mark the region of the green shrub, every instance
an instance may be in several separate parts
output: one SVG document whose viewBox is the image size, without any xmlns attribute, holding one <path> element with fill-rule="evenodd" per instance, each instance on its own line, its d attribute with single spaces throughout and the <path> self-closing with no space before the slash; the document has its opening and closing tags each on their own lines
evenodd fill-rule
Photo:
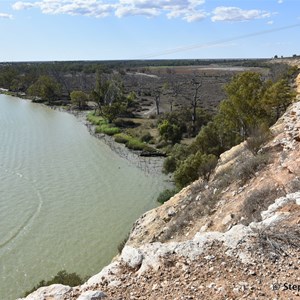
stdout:
<svg viewBox="0 0 300 300">
<path fill-rule="evenodd" d="M 130 136 L 123 133 L 119 133 L 114 135 L 115 142 L 120 143 L 126 144 L 131 138 Z"/>
<path fill-rule="evenodd" d="M 182 138 L 183 130 L 177 124 L 173 124 L 169 121 L 164 119 L 158 127 L 158 130 L 162 138 L 166 141 L 170 141 L 173 145 L 180 142 Z"/>
<path fill-rule="evenodd" d="M 175 189 L 172 190 L 167 189 L 165 190 L 159 194 L 158 198 L 157 199 L 158 202 L 162 204 L 169 200 L 169 199 L 175 195 L 178 191 L 179 190 Z"/>
<path fill-rule="evenodd" d="M 135 150 L 143 150 L 149 152 L 157 152 L 157 150 L 148 145 L 144 143 L 138 139 L 126 134 L 122 133 L 118 133 L 114 135 L 114 138 L 117 143 L 121 143 L 125 144 L 128 149 Z"/>
<path fill-rule="evenodd" d="M 106 119 L 105 121 L 103 117 L 99 116 L 95 116 L 94 113 L 89 113 L 86 118 L 87 118 L 88 121 L 94 125 L 102 125 L 107 123 L 107 122 Z"/>
<path fill-rule="evenodd" d="M 128 148 L 132 150 L 143 150 L 145 149 L 147 145 L 139 140 L 135 138 L 131 138 L 126 144 L 127 148 Z"/>
<path fill-rule="evenodd" d="M 177 186 L 181 188 L 196 180 L 200 177 L 205 178 L 203 179 L 208 180 L 211 173 L 215 167 L 217 163 L 217 156 L 210 154 L 204 154 L 199 151 L 195 154 L 191 154 L 188 158 L 181 162 L 179 166 L 176 170 L 174 174 L 174 179 Z"/>
<path fill-rule="evenodd" d="M 117 127 L 112 127 L 111 125 L 107 124 L 102 124 L 104 125 L 97 126 L 95 130 L 95 133 L 102 133 L 112 136 L 116 134 L 120 133 L 120 129 Z"/>
<path fill-rule="evenodd" d="M 164 160 L 163 167 L 163 173 L 166 174 L 172 173 L 175 172 L 177 166 L 175 157 L 173 156 L 169 156 Z"/>
<path fill-rule="evenodd" d="M 35 286 L 30 290 L 25 292 L 24 297 L 25 297 L 36 290 L 41 287 L 50 285 L 55 284 L 60 284 L 67 285 L 72 287 L 80 285 L 84 283 L 84 279 L 80 277 L 77 273 L 68 273 L 67 271 L 63 270 L 57 273 L 52 279 L 47 281 L 43 280 L 42 280 Z"/>
</svg>

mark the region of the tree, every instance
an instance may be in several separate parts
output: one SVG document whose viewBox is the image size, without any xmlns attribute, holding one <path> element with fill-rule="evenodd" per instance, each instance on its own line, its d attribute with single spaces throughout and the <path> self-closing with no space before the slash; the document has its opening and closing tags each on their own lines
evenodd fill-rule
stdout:
<svg viewBox="0 0 300 300">
<path fill-rule="evenodd" d="M 39 77 L 37 81 L 28 88 L 28 93 L 33 96 L 37 96 L 51 104 L 56 100 L 57 100 L 60 95 L 61 91 L 61 86 L 52 78 L 48 76 L 44 75 Z"/>
<path fill-rule="evenodd" d="M 160 113 L 160 105 L 161 97 L 160 99 L 161 95 L 161 89 L 156 89 L 154 92 L 154 98 L 156 109 L 157 115 L 161 114 Z"/>
<path fill-rule="evenodd" d="M 194 95 L 191 101 L 192 111 L 192 129 L 194 135 L 196 131 L 196 128 L 197 110 L 199 99 L 199 91 L 202 86 L 202 79 L 198 80 L 194 79 L 192 81 L 192 85 L 194 86 L 195 92 L 194 90 Z"/>
<path fill-rule="evenodd" d="M 217 156 L 210 154 L 203 154 L 200 150 L 195 154 L 193 154 L 183 161 L 181 163 L 174 173 L 174 179 L 177 187 L 181 188 L 196 180 L 200 177 L 206 180 L 209 180 L 210 175 L 217 163 Z"/>
<path fill-rule="evenodd" d="M 197 136 L 195 141 L 192 143 L 190 147 L 193 153 L 194 152 L 201 151 L 202 153 L 206 153 L 213 154 L 217 156 L 221 154 L 222 153 L 224 149 L 224 145 L 222 133 L 216 121 L 215 120 L 210 122 L 205 126 L 201 129 Z"/>
<path fill-rule="evenodd" d="M 97 113 L 97 109 L 100 115 L 107 119 L 110 123 L 117 117 L 126 111 L 128 103 L 129 103 L 124 95 L 123 86 L 120 80 L 115 77 L 111 79 L 104 78 L 104 77 L 97 74 L 95 89 L 93 90 L 91 95 L 92 99 L 96 102 L 97 106 L 95 113 Z"/>
<path fill-rule="evenodd" d="M 188 157 L 190 153 L 189 152 L 186 145 L 180 144 L 175 144 L 172 148 L 171 152 L 169 155 L 165 160 L 163 166 L 163 173 L 167 174 L 172 173 L 175 171 L 178 165 L 182 161 Z"/>
<path fill-rule="evenodd" d="M 13 82 L 18 75 L 18 73 L 14 68 L 9 66 L 10 67 L 6 67 L 2 69 L 1 68 L 0 81 L 0 85 L 2 88 L 11 89 L 12 89 Z"/>
<path fill-rule="evenodd" d="M 181 129 L 177 124 L 171 123 L 167 120 L 164 120 L 158 127 L 159 132 L 162 137 L 165 141 L 171 141 L 171 142 L 173 145 L 180 142 L 182 138 L 182 133 L 183 133 Z"/>
<path fill-rule="evenodd" d="M 287 80 L 281 79 L 273 84 L 269 84 L 269 86 L 266 90 L 263 96 L 262 101 L 262 105 L 264 109 L 270 116 L 272 122 L 275 122 L 280 116 L 287 108 L 289 104 L 293 101 L 296 93 L 292 92 Z"/>
<path fill-rule="evenodd" d="M 168 102 L 170 105 L 170 112 L 172 112 L 174 103 L 177 99 L 181 91 L 181 86 L 179 82 L 175 79 L 174 74 L 175 76 L 175 71 L 172 69 L 168 69 L 167 72 L 168 80 L 167 78 L 167 83 L 164 84 L 164 88 L 165 92 L 168 96 Z"/>
<path fill-rule="evenodd" d="M 70 95 L 72 105 L 78 106 L 79 109 L 83 109 L 87 104 L 88 99 L 88 95 L 85 93 L 81 91 L 72 91 Z"/>
<path fill-rule="evenodd" d="M 219 115 L 224 121 L 224 125 L 244 140 L 249 134 L 250 128 L 255 127 L 262 119 L 266 118 L 266 114 L 261 105 L 261 100 L 263 88 L 263 82 L 260 74 L 252 72 L 244 72 L 234 77 L 232 81 L 224 87 L 227 94 L 227 99 L 220 104 L 219 111 Z"/>
</svg>

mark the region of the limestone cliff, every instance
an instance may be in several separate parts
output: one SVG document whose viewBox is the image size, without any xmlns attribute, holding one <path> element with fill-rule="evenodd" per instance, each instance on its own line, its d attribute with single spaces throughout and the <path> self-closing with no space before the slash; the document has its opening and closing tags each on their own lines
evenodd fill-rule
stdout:
<svg viewBox="0 0 300 300">
<path fill-rule="evenodd" d="M 213 299 L 294 299 L 300 295 L 300 273 L 299 269 L 300 255 L 300 102 L 294 102 L 271 129 L 272 136 L 256 154 L 249 143 L 244 142 L 221 155 L 217 168 L 209 182 L 197 181 L 184 189 L 163 205 L 144 214 L 135 223 L 129 239 L 120 256 L 98 274 L 89 279 L 84 285 L 72 288 L 60 285 L 41 288 L 27 297 L 26 300 L 75 299 Z M 296 81 L 300 93 L 300 74 Z"/>
</svg>

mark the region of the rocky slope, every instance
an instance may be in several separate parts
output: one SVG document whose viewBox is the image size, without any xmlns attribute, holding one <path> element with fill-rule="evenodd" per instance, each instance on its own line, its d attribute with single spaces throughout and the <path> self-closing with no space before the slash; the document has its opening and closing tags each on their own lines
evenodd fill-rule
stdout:
<svg viewBox="0 0 300 300">
<path fill-rule="evenodd" d="M 129 239 L 120 256 L 98 274 L 89 279 L 84 285 L 73 288 L 59 285 L 41 288 L 27 297 L 26 300 L 99 299 L 250 299 L 295 299 L 300 297 L 300 108 L 300 102 L 295 102 L 271 129 L 272 136 L 256 154 L 251 143 L 245 142 L 224 153 L 220 159 L 214 175 L 208 183 L 199 180 L 184 189 L 165 204 L 146 213 L 137 220 L 133 228 Z M 300 74 L 296 80 L 300 88 Z"/>
</svg>

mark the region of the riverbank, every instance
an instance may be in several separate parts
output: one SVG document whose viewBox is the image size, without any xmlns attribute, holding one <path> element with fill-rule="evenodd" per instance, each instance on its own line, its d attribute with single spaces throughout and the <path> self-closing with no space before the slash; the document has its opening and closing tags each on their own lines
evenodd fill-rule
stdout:
<svg viewBox="0 0 300 300">
<path fill-rule="evenodd" d="M 79 110 L 66 109 L 60 106 L 47 106 L 46 106 L 61 112 L 65 112 L 71 114 L 80 122 L 85 125 L 90 134 L 96 138 L 102 141 L 109 146 L 111 150 L 117 154 L 122 158 L 128 161 L 148 174 L 156 175 L 162 173 L 164 157 L 160 156 L 141 156 L 142 151 L 135 150 L 129 149 L 123 144 L 116 142 L 113 136 L 110 136 L 103 133 L 96 133 L 96 128 L 97 126 L 88 121 L 87 118 L 88 113 L 92 112 L 92 110 L 79 111 Z"/>
<path fill-rule="evenodd" d="M 139 168 L 148 174 L 153 175 L 157 175 L 162 173 L 164 158 L 163 156 L 141 156 L 141 151 L 136 151 L 128 148 L 123 144 L 117 143 L 112 136 L 107 135 L 103 133 L 96 133 L 95 129 L 97 126 L 88 121 L 87 118 L 88 113 L 92 112 L 92 110 L 76 110 L 69 107 L 54 105 L 48 105 L 44 103 L 34 102 L 36 103 L 60 112 L 68 113 L 74 116 L 78 121 L 84 125 L 92 136 L 102 141 L 109 146 L 111 150 L 117 154 L 122 158 L 125 159 L 135 166 Z M 18 93 L 9 91 L 5 89 L 0 88 L 0 94 L 3 94 L 19 98 L 30 101 L 34 100 L 29 96 L 24 93 Z M 168 181 L 172 182 L 171 177 Z"/>
</svg>

